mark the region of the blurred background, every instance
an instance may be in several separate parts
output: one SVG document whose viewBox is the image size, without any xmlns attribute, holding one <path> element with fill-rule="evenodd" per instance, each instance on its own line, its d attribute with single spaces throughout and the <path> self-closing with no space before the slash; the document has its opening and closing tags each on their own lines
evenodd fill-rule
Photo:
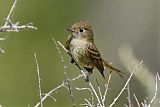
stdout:
<svg viewBox="0 0 160 107">
<path fill-rule="evenodd" d="M 153 97 L 155 85 L 155 74 L 160 71 L 160 50 L 159 7 L 159 0 L 65 0 L 18 0 L 17 4 L 12 17 L 12 21 L 15 22 L 19 21 L 22 25 L 32 21 L 39 30 L 25 29 L 17 33 L 0 33 L 0 37 L 6 38 L 6 41 L 0 41 L 0 46 L 5 52 L 4 54 L 0 53 L 0 105 L 4 105 L 4 107 L 26 107 L 29 105 L 31 107 L 39 101 L 38 90 L 38 84 L 35 59 L 33 53 L 36 52 L 40 68 L 41 83 L 42 87 L 42 92 L 46 93 L 61 83 L 65 78 L 61 61 L 52 39 L 53 38 L 60 41 L 64 44 L 69 34 L 63 31 L 77 21 L 84 19 L 88 20 L 91 24 L 94 31 L 95 42 L 103 57 L 125 73 L 125 81 L 115 75 L 112 76 L 112 79 L 106 102 L 106 105 L 109 105 L 117 95 L 124 85 L 130 73 L 129 68 L 133 70 L 138 63 L 142 60 L 144 61 L 143 66 L 135 74 L 131 81 L 130 86 L 132 103 L 135 104 L 135 100 L 133 97 L 133 93 L 135 93 L 140 102 L 144 100 L 148 97 L 149 99 Z M 62 88 L 52 96 L 58 101 L 54 102 L 51 97 L 44 101 L 44 107 L 71 107 L 72 105 L 69 92 Z M 14 0 L 0 0 L 0 21 L 2 26 L 4 23 L 4 19 L 8 14 Z M 79 73 L 79 69 L 70 63 L 70 57 L 61 49 L 62 54 L 68 67 L 67 70 L 70 78 L 77 76 Z M 102 91 L 104 90 L 104 84 L 107 80 L 108 72 L 105 72 L 106 80 L 104 80 L 101 76 L 95 68 L 93 75 L 91 76 L 91 80 L 96 90 L 97 88 L 95 78 L 98 78 Z M 84 103 L 84 98 L 90 97 L 90 93 L 73 89 L 73 93 L 76 101 L 76 105 L 79 106 L 79 104 Z M 127 99 L 127 92 L 125 91 L 116 103 L 115 107 L 122 107 L 126 104 L 128 104 Z M 82 78 L 72 83 L 74 87 L 87 87 L 87 85 Z"/>
</svg>

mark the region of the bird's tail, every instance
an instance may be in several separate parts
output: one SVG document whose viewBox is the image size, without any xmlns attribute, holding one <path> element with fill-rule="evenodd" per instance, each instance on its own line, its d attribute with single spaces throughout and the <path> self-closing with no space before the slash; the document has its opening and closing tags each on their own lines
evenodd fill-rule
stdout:
<svg viewBox="0 0 160 107">
<path fill-rule="evenodd" d="M 118 69 L 117 69 L 110 64 L 106 61 L 103 59 L 103 61 L 104 67 L 110 69 L 111 73 L 112 71 L 118 75 L 122 78 L 124 78 L 124 73 Z"/>
</svg>

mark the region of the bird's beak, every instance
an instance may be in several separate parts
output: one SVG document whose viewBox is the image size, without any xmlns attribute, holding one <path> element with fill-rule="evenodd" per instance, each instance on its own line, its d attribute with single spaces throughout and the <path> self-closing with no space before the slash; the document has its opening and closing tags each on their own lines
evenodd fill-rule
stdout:
<svg viewBox="0 0 160 107">
<path fill-rule="evenodd" d="M 64 30 L 67 32 L 73 33 L 74 31 L 70 28 Z"/>
</svg>

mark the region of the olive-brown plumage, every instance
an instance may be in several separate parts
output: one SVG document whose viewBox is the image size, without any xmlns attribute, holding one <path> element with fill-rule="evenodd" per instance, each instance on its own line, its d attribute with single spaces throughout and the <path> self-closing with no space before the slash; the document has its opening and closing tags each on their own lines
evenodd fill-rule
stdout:
<svg viewBox="0 0 160 107">
<path fill-rule="evenodd" d="M 71 28 L 67 29 L 66 30 L 72 34 L 68 37 L 68 38 L 65 45 L 66 49 L 73 55 L 78 63 L 79 64 L 83 67 L 91 74 L 94 67 L 95 69 L 95 67 L 99 70 L 103 77 L 104 77 L 104 72 L 103 74 L 104 68 L 108 68 L 112 71 L 114 71 L 121 77 L 123 77 L 123 73 L 119 70 L 110 65 L 108 62 L 103 59 L 102 58 L 94 42 L 93 32 L 90 24 L 86 20 L 82 20 L 79 22 L 75 22 L 77 23 L 73 24 Z M 74 62 L 73 58 L 72 60 L 72 64 Z"/>
</svg>

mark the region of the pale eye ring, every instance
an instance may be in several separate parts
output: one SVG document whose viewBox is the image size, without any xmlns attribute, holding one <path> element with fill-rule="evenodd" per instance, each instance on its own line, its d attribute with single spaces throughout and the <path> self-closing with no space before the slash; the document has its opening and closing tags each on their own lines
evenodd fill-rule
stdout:
<svg viewBox="0 0 160 107">
<path fill-rule="evenodd" d="M 85 30 L 83 29 L 79 29 L 79 33 L 80 31 L 81 33 Z"/>
</svg>

